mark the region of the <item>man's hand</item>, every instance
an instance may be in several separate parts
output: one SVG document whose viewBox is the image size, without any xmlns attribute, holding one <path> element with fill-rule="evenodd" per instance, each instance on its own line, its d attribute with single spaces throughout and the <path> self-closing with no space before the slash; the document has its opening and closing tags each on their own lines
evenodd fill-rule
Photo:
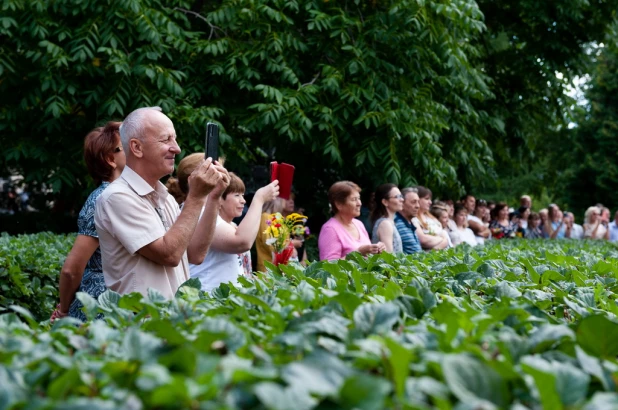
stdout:
<svg viewBox="0 0 618 410">
<path fill-rule="evenodd" d="M 216 187 L 223 177 L 221 173 L 216 168 L 212 163 L 212 159 L 208 158 L 199 165 L 191 174 L 188 179 L 189 190 L 188 197 L 193 197 L 197 199 L 203 199 Z"/>
<path fill-rule="evenodd" d="M 267 185 L 257 190 L 255 196 L 262 199 L 264 203 L 273 200 L 279 196 L 279 180 L 275 180 Z"/>
</svg>

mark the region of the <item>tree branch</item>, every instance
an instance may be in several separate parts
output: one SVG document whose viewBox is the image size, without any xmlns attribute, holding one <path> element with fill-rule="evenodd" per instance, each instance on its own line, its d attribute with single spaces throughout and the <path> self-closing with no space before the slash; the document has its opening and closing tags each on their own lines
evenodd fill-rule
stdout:
<svg viewBox="0 0 618 410">
<path fill-rule="evenodd" d="M 315 75 L 315 76 L 310 82 L 302 84 L 301 87 L 301 88 L 306 86 L 313 85 L 315 82 L 319 77 L 319 73 Z"/>
<path fill-rule="evenodd" d="M 208 40 L 212 40 L 211 39 L 214 34 L 217 38 L 220 37 L 215 34 L 215 30 L 218 30 L 226 34 L 225 31 L 209 22 L 206 17 L 197 12 L 178 7 L 176 7 L 172 10 L 177 10 L 194 16 L 204 21 L 210 27 L 210 31 L 209 35 Z"/>
</svg>

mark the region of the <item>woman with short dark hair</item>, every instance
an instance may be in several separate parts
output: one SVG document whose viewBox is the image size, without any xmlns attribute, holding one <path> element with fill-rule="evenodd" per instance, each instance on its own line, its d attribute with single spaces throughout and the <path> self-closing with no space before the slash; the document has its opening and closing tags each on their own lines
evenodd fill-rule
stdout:
<svg viewBox="0 0 618 410">
<path fill-rule="evenodd" d="M 520 206 L 518 209 L 517 213 L 519 214 L 520 220 L 520 225 L 524 230 L 528 228 L 528 221 L 531 211 L 529 207 L 524 206 Z"/>
<path fill-rule="evenodd" d="M 199 278 L 203 292 L 210 292 L 224 283 L 231 283 L 238 286 L 238 278 L 242 276 L 252 277 L 250 250 L 257 236 L 261 234 L 259 230 L 261 217 L 264 204 L 276 198 L 279 193 L 279 184 L 277 180 L 257 190 L 249 207 L 242 221 L 238 226 L 232 222 L 234 218 L 241 216 L 246 202 L 244 198 L 245 186 L 242 180 L 234 173 L 230 172 L 230 183 L 222 195 L 219 204 L 219 214 L 216 220 L 216 225 L 210 248 L 203 262 L 198 264 L 189 263 L 191 278 Z M 177 173 L 179 186 L 184 195 L 188 194 L 188 178 L 201 163 L 204 157 L 204 153 L 196 153 L 184 158 L 179 164 Z M 194 237 L 192 241 L 203 239 Z"/>
<path fill-rule="evenodd" d="M 385 245 L 380 242 L 372 244 L 363 223 L 356 218 L 360 215 L 361 202 L 360 193 L 360 186 L 350 181 L 339 181 L 332 185 L 327 193 L 333 216 L 323 225 L 319 235 L 318 245 L 321 260 L 330 260 L 343 259 L 350 252 L 357 251 L 364 256 L 381 252 L 385 250 Z"/>
<path fill-rule="evenodd" d="M 59 283 L 60 302 L 51 317 L 52 321 L 58 318 L 69 316 L 86 321 L 86 316 L 81 310 L 82 306 L 81 302 L 75 298 L 76 291 L 85 292 L 95 299 L 107 289 L 102 271 L 101 253 L 99 247 L 99 241 L 94 221 L 95 204 L 98 197 L 108 185 L 119 177 L 126 163 L 126 159 L 120 140 L 119 130 L 120 122 L 108 122 L 105 126 L 96 128 L 87 135 L 84 142 L 84 159 L 89 172 L 94 181 L 99 185 L 89 196 L 79 214 L 78 221 L 78 233 L 73 246 L 64 263 L 61 271 Z"/>
<path fill-rule="evenodd" d="M 509 209 L 507 204 L 499 201 L 491 211 L 491 220 L 489 227 L 492 233 L 493 239 L 516 238 L 517 226 L 510 221 L 509 216 Z"/>
<path fill-rule="evenodd" d="M 467 221 L 468 212 L 467 208 L 461 204 L 457 204 L 454 209 L 454 221 L 456 225 L 456 230 L 459 235 L 455 235 L 457 241 L 453 240 L 453 236 L 451 236 L 452 241 L 455 247 L 456 246 L 462 243 L 467 243 L 472 246 L 478 245 L 478 242 L 472 230 L 468 226 L 468 219 Z"/>
<path fill-rule="evenodd" d="M 530 239 L 540 239 L 545 237 L 540 227 L 542 221 L 540 215 L 537 213 L 533 212 L 529 214 L 528 223 L 528 227 L 526 231 L 525 238 Z"/>
</svg>

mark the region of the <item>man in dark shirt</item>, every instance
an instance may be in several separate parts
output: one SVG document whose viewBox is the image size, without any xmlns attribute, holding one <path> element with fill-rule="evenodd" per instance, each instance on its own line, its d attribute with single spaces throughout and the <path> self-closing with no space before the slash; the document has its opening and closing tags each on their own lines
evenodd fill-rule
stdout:
<svg viewBox="0 0 618 410">
<path fill-rule="evenodd" d="M 401 237 L 404 253 L 411 254 L 422 251 L 421 245 L 416 232 L 416 227 L 411 222 L 412 218 L 416 217 L 420 208 L 418 193 L 417 194 L 416 188 L 405 188 L 401 191 L 404 198 L 404 202 L 402 211 L 395 214 L 395 225 Z"/>
</svg>

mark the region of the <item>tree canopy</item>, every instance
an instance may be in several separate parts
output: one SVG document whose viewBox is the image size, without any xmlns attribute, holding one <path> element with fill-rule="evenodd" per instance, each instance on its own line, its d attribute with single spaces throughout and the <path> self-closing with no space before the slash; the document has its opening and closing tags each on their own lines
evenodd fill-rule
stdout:
<svg viewBox="0 0 618 410">
<path fill-rule="evenodd" d="M 556 175 L 561 194 L 560 199 L 582 213 L 589 206 L 599 202 L 607 206 L 615 206 L 618 202 L 618 193 L 616 186 L 618 179 L 618 165 L 615 160 L 618 149 L 618 36 L 610 35 L 603 44 L 592 51 L 595 61 L 594 68 L 590 74 L 589 81 L 585 86 L 585 94 L 586 102 L 576 118 L 576 127 L 563 134 L 563 145 L 555 154 L 556 161 L 561 165 L 561 172 Z"/>
<path fill-rule="evenodd" d="M 566 121 L 563 87 L 573 76 L 583 73 L 587 64 L 586 45 L 602 38 L 618 7 L 618 1 L 563 0 L 541 4 L 533 0 L 505 1 L 440 1 L 224 0 L 220 2 L 179 0 L 56 0 L 6 0 L 0 20 L 0 104 L 3 151 L 1 169 L 24 174 L 29 181 L 50 182 L 55 190 L 67 195 L 83 191 L 86 181 L 80 159 L 83 136 L 94 126 L 111 119 L 120 119 L 139 106 L 158 105 L 173 119 L 184 153 L 202 150 L 205 123 L 213 119 L 222 125 L 222 150 L 233 168 L 246 172 L 252 164 L 266 165 L 272 158 L 297 164 L 297 186 L 319 194 L 336 179 L 348 178 L 369 186 L 385 181 L 426 184 L 438 192 L 460 194 L 466 189 L 490 186 L 498 173 L 528 166 L 541 139 Z"/>
</svg>

